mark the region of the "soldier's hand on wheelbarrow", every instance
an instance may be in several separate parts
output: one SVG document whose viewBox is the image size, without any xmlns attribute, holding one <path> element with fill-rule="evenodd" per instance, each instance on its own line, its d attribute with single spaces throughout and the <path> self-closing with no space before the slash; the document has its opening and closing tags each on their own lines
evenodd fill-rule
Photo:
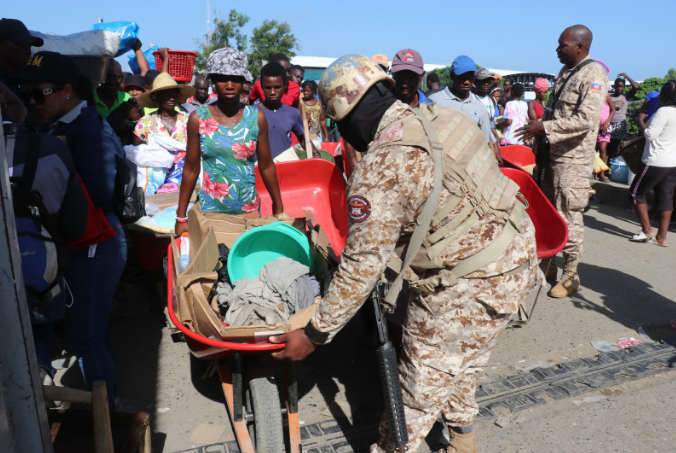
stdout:
<svg viewBox="0 0 676 453">
<path fill-rule="evenodd" d="M 286 347 L 279 352 L 273 353 L 272 356 L 280 360 L 288 359 L 295 361 L 299 361 L 304 359 L 312 353 L 316 349 L 316 345 L 310 341 L 303 330 L 301 329 L 286 334 L 269 337 L 269 342 L 277 344 L 282 343 L 286 343 Z"/>
</svg>

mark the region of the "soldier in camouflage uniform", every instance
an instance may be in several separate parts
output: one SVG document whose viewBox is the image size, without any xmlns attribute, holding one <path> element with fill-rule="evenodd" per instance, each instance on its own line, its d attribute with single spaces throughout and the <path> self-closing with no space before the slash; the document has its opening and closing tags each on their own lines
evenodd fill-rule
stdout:
<svg viewBox="0 0 676 453">
<path fill-rule="evenodd" d="M 586 26 L 576 25 L 567 28 L 560 36 L 557 51 L 560 61 L 565 65 L 558 74 L 552 93 L 557 93 L 566 80 L 565 86 L 556 105 L 552 105 L 553 95 L 546 107 L 554 114 L 550 121 L 532 122 L 520 129 L 522 139 L 530 139 L 544 132 L 551 145 L 550 152 L 550 165 L 546 170 L 543 191 L 565 220 L 568 227 L 568 241 L 563 250 L 564 266 L 561 278 L 548 295 L 557 298 L 566 297 L 578 290 L 580 283 L 577 267 L 582 254 L 584 233 L 583 212 L 589 200 L 589 180 L 592 173 L 601 110 L 607 94 L 609 82 L 605 71 L 598 63 L 584 63 L 590 59 L 589 50 L 592 40 L 592 33 Z M 543 270 L 547 268 L 547 280 L 556 280 L 557 270 L 551 258 L 542 262 Z"/>
<path fill-rule="evenodd" d="M 407 452 L 416 452 L 440 413 L 448 425 L 452 439 L 449 451 L 474 452 L 476 447 L 472 425 L 478 410 L 475 400 L 476 374 L 488 361 L 490 352 L 523 298 L 543 279 L 537 264 L 534 225 L 525 213 L 514 227 L 519 231 L 491 262 L 452 282 L 444 271 L 457 269 L 461 263 L 485 250 L 510 228 L 509 220 L 490 210 L 482 215 L 474 205 L 478 195 L 467 180 L 462 183 L 452 178 L 442 168 L 443 180 L 437 207 L 449 207 L 449 200 L 455 200 L 454 208 L 440 215 L 440 228 L 478 212 L 477 221 L 463 229 L 462 224 L 450 230 L 444 237 L 451 240 L 438 255 L 444 269 L 408 270 L 407 280 L 430 283 L 428 291 L 412 291 L 404 326 L 399 368 L 409 439 Z M 270 338 L 274 342 L 286 342 L 286 349 L 275 356 L 301 361 L 319 345 L 329 342 L 360 308 L 392 258 L 401 247 L 407 246 L 428 196 L 433 192 L 435 167 L 428 151 L 431 139 L 423 135 L 419 146 L 406 139 L 405 122 L 418 118 L 410 107 L 396 100 L 390 92 L 393 82 L 368 58 L 358 55 L 348 55 L 338 59 L 325 72 L 320 83 L 320 93 L 326 105 L 327 114 L 337 121 L 342 135 L 359 150 L 368 152 L 351 177 L 348 190 L 349 233 L 339 268 L 315 314 L 305 329 Z M 474 156 L 503 178 L 479 129 L 469 117 L 458 111 L 443 108 L 441 117 L 450 119 L 443 132 L 450 134 L 444 144 L 462 155 Z M 381 440 L 370 448 L 372 452 L 392 452 L 387 421 L 380 425 Z"/>
</svg>

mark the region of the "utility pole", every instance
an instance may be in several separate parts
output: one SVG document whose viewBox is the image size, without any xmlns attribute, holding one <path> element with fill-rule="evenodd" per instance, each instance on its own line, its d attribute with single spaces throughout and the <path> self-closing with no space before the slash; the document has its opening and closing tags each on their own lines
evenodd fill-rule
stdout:
<svg viewBox="0 0 676 453">
<path fill-rule="evenodd" d="M 206 39 L 206 43 L 207 47 L 209 45 L 210 35 L 210 0 L 206 0 L 207 16 L 207 26 Z"/>
</svg>

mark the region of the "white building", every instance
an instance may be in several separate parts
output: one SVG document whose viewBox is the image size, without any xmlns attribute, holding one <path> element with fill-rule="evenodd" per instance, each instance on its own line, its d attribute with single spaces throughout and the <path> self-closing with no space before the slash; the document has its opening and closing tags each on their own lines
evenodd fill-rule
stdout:
<svg viewBox="0 0 676 453">
<path fill-rule="evenodd" d="M 323 71 L 337 58 L 327 57 L 303 56 L 296 56 L 291 58 L 291 65 L 299 65 L 305 68 L 305 79 L 319 80 Z M 511 74 L 522 73 L 526 71 L 518 71 L 499 69 L 495 69 L 487 68 L 493 73 L 498 73 L 503 76 L 507 76 Z M 424 68 L 426 72 L 446 67 L 450 64 L 424 64 Z"/>
</svg>

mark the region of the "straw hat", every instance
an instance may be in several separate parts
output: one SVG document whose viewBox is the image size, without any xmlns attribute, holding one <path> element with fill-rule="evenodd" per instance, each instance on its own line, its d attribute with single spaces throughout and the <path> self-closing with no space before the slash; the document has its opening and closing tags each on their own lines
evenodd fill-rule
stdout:
<svg viewBox="0 0 676 453">
<path fill-rule="evenodd" d="M 141 94 L 137 99 L 139 106 L 155 108 L 159 107 L 157 101 L 152 98 L 152 95 L 160 91 L 175 89 L 180 89 L 180 94 L 177 102 L 180 104 L 184 103 L 190 97 L 194 95 L 196 91 L 195 88 L 189 85 L 183 85 L 179 84 L 167 73 L 163 72 L 156 77 L 153 83 L 153 89 Z"/>
</svg>

